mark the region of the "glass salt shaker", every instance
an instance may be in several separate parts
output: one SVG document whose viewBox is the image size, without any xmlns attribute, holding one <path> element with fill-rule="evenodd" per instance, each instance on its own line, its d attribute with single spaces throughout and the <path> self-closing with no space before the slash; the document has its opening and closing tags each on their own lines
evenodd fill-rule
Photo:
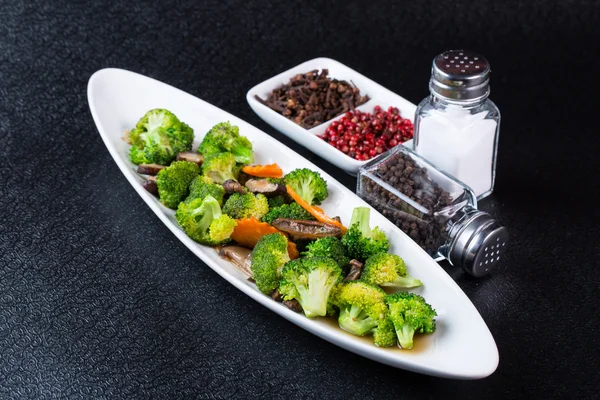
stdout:
<svg viewBox="0 0 600 400">
<path fill-rule="evenodd" d="M 473 276 L 484 276 L 493 269 L 503 256 L 508 240 L 508 231 L 488 214 L 477 209 L 477 200 L 475 194 L 471 188 L 448 174 L 439 170 L 432 164 L 409 149 L 400 145 L 377 157 L 361 167 L 358 173 L 357 194 L 394 223 L 434 258 L 441 257 L 446 258 L 451 264 L 462 268 Z"/>
<path fill-rule="evenodd" d="M 494 103 L 488 99 L 490 92 L 489 78 L 490 74 L 490 66 L 485 58 L 474 52 L 463 50 L 452 50 L 440 54 L 434 59 L 429 87 L 431 94 L 418 105 L 415 115 L 414 136 L 413 148 L 417 153 L 433 163 L 439 168 L 463 182 L 472 188 L 477 198 L 481 199 L 491 194 L 494 186 L 497 148 L 499 134 L 500 112 Z"/>
</svg>

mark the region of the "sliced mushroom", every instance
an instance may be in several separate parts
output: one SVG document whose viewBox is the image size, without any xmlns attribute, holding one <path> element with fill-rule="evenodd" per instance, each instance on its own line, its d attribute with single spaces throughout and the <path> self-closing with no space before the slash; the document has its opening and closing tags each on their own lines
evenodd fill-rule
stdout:
<svg viewBox="0 0 600 400">
<path fill-rule="evenodd" d="M 355 259 L 354 259 L 350 261 L 350 264 L 351 268 L 344 280 L 345 281 L 352 281 L 357 280 L 360 278 L 364 264 L 361 262 Z"/>
<path fill-rule="evenodd" d="M 341 229 L 334 225 L 315 221 L 301 220 L 297 220 L 282 218 L 278 218 L 272 222 L 272 225 L 278 229 L 291 235 L 295 239 L 317 239 L 327 237 L 340 237 L 342 233 Z"/>
<path fill-rule="evenodd" d="M 297 300 L 293 299 L 291 300 L 287 300 L 283 301 L 283 303 L 285 306 L 293 311 L 298 313 L 303 311 L 303 309 L 299 302 Z"/>
<path fill-rule="evenodd" d="M 233 264 L 241 271 L 250 278 L 252 277 L 252 273 L 250 268 L 251 260 L 251 255 L 252 251 L 244 247 L 238 246 L 223 246 L 220 250 L 218 255 L 228 260 Z"/>
<path fill-rule="evenodd" d="M 240 171 L 238 178 L 238 182 L 242 185 L 246 185 L 245 184 L 248 180 L 252 179 L 252 176 L 245 173 L 246 172 Z"/>
<path fill-rule="evenodd" d="M 162 169 L 166 168 L 166 166 L 157 164 L 140 164 L 138 167 L 137 171 L 139 174 L 152 175 L 157 175 Z"/>
<path fill-rule="evenodd" d="M 204 158 L 201 154 L 189 151 L 185 151 L 187 152 L 181 152 L 177 154 L 177 160 L 180 161 L 184 161 L 193 162 L 199 165 L 203 163 Z"/>
<path fill-rule="evenodd" d="M 156 182 L 156 176 L 148 176 L 146 180 L 142 183 L 142 186 L 150 193 L 154 195 L 158 195 L 158 188 Z"/>
<path fill-rule="evenodd" d="M 130 137 L 131 131 L 129 130 L 125 130 L 121 139 L 125 142 L 129 144 L 132 144 Z"/>
<path fill-rule="evenodd" d="M 263 194 L 267 196 L 274 196 L 287 193 L 286 187 L 283 185 L 271 182 L 266 179 L 250 179 L 244 184 L 251 192 Z"/>
<path fill-rule="evenodd" d="M 227 180 L 222 185 L 226 193 L 229 194 L 237 193 L 242 194 L 246 194 L 247 192 L 246 188 L 243 187 L 240 183 L 235 180 L 231 179 Z"/>
<path fill-rule="evenodd" d="M 282 302 L 282 297 L 278 289 L 275 289 L 270 295 L 273 300 L 277 302 Z"/>
<path fill-rule="evenodd" d="M 283 300 L 283 298 L 280 293 L 278 289 L 275 289 L 270 295 L 273 300 L 277 302 L 281 302 L 288 308 L 295 312 L 301 312 L 303 311 L 302 307 L 299 302 L 295 299 L 289 300 Z"/>
</svg>

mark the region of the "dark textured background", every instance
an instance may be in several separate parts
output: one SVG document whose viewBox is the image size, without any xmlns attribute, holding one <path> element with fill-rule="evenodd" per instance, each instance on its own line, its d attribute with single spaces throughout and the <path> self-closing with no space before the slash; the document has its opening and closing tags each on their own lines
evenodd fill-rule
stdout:
<svg viewBox="0 0 600 400">
<path fill-rule="evenodd" d="M 157 7 L 122 0 L 114 3 L 54 1 L 24 3 L 0 1 L 0 312 L 0 398 L 330 398 L 501 399 L 598 398 L 600 246 L 598 131 L 590 116 L 597 115 L 597 78 L 600 7 L 593 0 L 472 2 L 467 0 L 392 2 L 285 2 L 279 5 L 253 1 L 168 1 Z M 481 205 L 509 227 L 513 240 L 504 264 L 491 277 L 476 280 L 447 268 L 486 320 L 499 346 L 500 364 L 495 374 L 483 380 L 468 382 L 433 378 L 390 368 L 349 353 L 294 326 L 246 297 L 205 266 L 162 225 L 122 176 L 100 139 L 88 110 L 85 84 L 92 73 L 103 67 L 119 67 L 139 72 L 183 89 L 246 120 L 293 147 L 352 188 L 355 180 L 280 135 L 253 114 L 245 101 L 245 91 L 263 79 L 315 56 L 335 58 L 416 103 L 426 95 L 430 62 L 438 52 L 460 46 L 481 52 L 492 62 L 492 97 L 503 114 L 496 192 Z"/>
</svg>

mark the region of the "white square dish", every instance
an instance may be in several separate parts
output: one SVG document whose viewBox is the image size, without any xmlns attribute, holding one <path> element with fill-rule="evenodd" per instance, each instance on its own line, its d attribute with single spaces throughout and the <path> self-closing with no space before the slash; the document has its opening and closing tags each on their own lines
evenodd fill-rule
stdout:
<svg viewBox="0 0 600 400">
<path fill-rule="evenodd" d="M 314 70 L 329 69 L 329 77 L 351 82 L 360 89 L 361 94 L 370 96 L 370 100 L 355 109 L 365 112 L 372 112 L 374 107 L 378 105 L 385 109 L 390 106 L 398 107 L 401 116 L 414 122 L 414 117 L 416 105 L 378 84 L 370 79 L 337 61 L 327 58 L 315 58 L 279 74 L 255 86 L 247 92 L 246 98 L 249 105 L 257 115 L 270 125 L 303 146 L 350 174 L 356 175 L 359 168 L 368 161 L 359 161 L 342 152 L 318 137 L 324 133 L 326 128 L 334 121 L 342 118 L 344 113 L 311 129 L 306 129 L 256 100 L 256 96 L 266 100 L 270 92 L 291 80 L 294 76 Z M 412 147 L 412 140 L 403 144 Z"/>
</svg>

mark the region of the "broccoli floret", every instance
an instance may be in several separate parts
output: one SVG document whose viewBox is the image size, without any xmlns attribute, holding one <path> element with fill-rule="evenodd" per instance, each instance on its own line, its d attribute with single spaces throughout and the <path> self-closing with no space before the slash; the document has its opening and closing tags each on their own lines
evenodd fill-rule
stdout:
<svg viewBox="0 0 600 400">
<path fill-rule="evenodd" d="M 253 152 L 251 143 L 246 137 L 239 135 L 239 127 L 233 126 L 228 122 L 221 122 L 212 127 L 210 131 L 205 136 L 197 151 L 206 157 L 225 152 L 229 152 L 234 155 L 236 162 L 244 164 L 249 164 L 253 162 Z"/>
<path fill-rule="evenodd" d="M 384 233 L 377 227 L 370 229 L 370 208 L 366 207 L 356 207 L 353 211 L 349 228 L 347 232 L 342 238 L 342 242 L 346 248 L 349 257 L 357 260 L 364 261 L 372 255 L 382 252 L 386 253 L 389 249 L 389 241 Z"/>
<path fill-rule="evenodd" d="M 405 263 L 402 258 L 394 254 L 378 253 L 368 258 L 365 263 L 361 276 L 361 280 L 376 285 L 403 288 L 412 288 L 422 286 L 422 282 L 418 279 L 414 278 L 407 273 L 407 269 Z"/>
<path fill-rule="evenodd" d="M 268 177 L 270 178 L 266 178 L 270 183 L 274 183 L 286 186 L 285 178 L 284 177 L 278 178 Z"/>
<path fill-rule="evenodd" d="M 433 333 L 436 328 L 434 316 L 437 316 L 436 311 L 427 303 L 423 297 L 413 293 L 403 292 L 398 292 L 391 295 L 386 296 L 385 301 L 388 306 L 389 312 L 389 316 L 393 324 L 401 347 L 405 349 L 411 349 L 413 346 L 413 337 L 415 332 L 426 333 Z"/>
<path fill-rule="evenodd" d="M 209 179 L 212 183 L 221 184 L 227 180 L 232 179 L 237 180 L 239 173 L 239 169 L 235 161 L 233 154 L 229 153 L 221 153 L 205 158 L 205 159 L 202 165 L 202 174 Z"/>
<path fill-rule="evenodd" d="M 276 196 L 268 198 L 269 208 L 272 209 L 280 206 L 286 204 L 290 204 L 294 202 L 288 194 L 281 194 Z M 266 178 L 269 182 L 279 184 L 285 186 L 285 180 L 282 176 L 282 178 Z"/>
<path fill-rule="evenodd" d="M 234 193 L 227 200 L 223 208 L 223 212 L 235 219 L 241 219 L 254 217 L 260 220 L 268 211 L 268 203 L 267 199 L 264 195 L 260 194 L 255 195 L 251 193 L 242 194 Z"/>
<path fill-rule="evenodd" d="M 296 169 L 285 175 L 285 183 L 290 186 L 299 196 L 309 204 L 312 205 L 320 204 L 328 195 L 327 185 L 325 181 L 318 172 L 305 168 Z"/>
<path fill-rule="evenodd" d="M 231 236 L 236 225 L 236 222 L 228 216 L 222 213 L 218 201 L 213 197 L 209 195 L 203 199 L 197 198 L 188 203 L 184 202 L 180 203 L 175 215 L 177 221 L 189 237 L 202 244 L 212 246 L 222 244 L 230 240 Z"/>
<path fill-rule="evenodd" d="M 185 201 L 188 203 L 197 198 L 202 199 L 210 195 L 218 201 L 221 207 L 224 199 L 225 191 L 222 185 L 211 183 L 209 179 L 204 176 L 197 176 L 191 183 L 189 189 L 189 195 Z"/>
<path fill-rule="evenodd" d="M 174 114 L 167 110 L 163 109 L 154 109 L 147 112 L 138 122 L 135 128 L 130 131 L 128 139 L 132 146 L 129 153 L 131 161 L 136 164 L 149 163 L 168 165 L 174 160 L 179 152 L 191 150 L 194 136 L 193 130 L 186 124 L 181 122 Z"/>
<path fill-rule="evenodd" d="M 287 248 L 288 244 L 287 238 L 278 232 L 261 237 L 254 248 L 251 255 L 251 269 L 253 277 L 259 290 L 265 294 L 269 294 L 278 287 L 281 277 L 281 272 L 284 266 L 290 259 Z"/>
<path fill-rule="evenodd" d="M 375 345 L 379 347 L 389 347 L 393 346 L 397 344 L 397 338 L 394 326 L 391 320 L 388 315 L 385 319 L 380 322 L 377 328 L 374 333 L 373 337 Z"/>
<path fill-rule="evenodd" d="M 147 157 L 145 153 L 143 148 L 136 145 L 132 145 L 129 152 L 129 156 L 132 163 L 138 165 L 146 163 L 146 160 L 150 159 L 150 157 Z M 160 161 L 163 162 L 163 160 L 161 157 Z M 169 157 L 164 157 L 167 158 Z"/>
<path fill-rule="evenodd" d="M 279 195 L 274 197 L 268 198 L 268 203 L 270 211 L 271 210 L 273 209 L 289 203 L 289 202 L 285 195 Z"/>
<path fill-rule="evenodd" d="M 169 167 L 162 169 L 158 174 L 156 180 L 160 201 L 168 208 L 176 209 L 180 202 L 184 200 L 188 196 L 190 183 L 199 175 L 199 168 L 197 164 L 185 161 L 178 161 L 172 163 Z"/>
<path fill-rule="evenodd" d="M 252 144 L 248 138 L 244 136 L 239 136 L 233 140 L 230 152 L 235 156 L 236 162 L 243 164 L 250 164 L 254 162 L 254 157 L 253 153 Z"/>
<path fill-rule="evenodd" d="M 326 257 L 315 257 L 309 258 L 298 259 L 288 263 L 284 267 L 282 273 L 283 278 L 280 283 L 279 290 L 285 300 L 296 299 L 301 305 L 307 317 L 325 316 L 330 309 L 328 306 L 331 292 L 334 287 L 341 281 L 342 277 L 341 269 L 333 259 Z"/>
<path fill-rule="evenodd" d="M 314 220 L 314 217 L 304 209 L 298 204 L 294 202 L 290 204 L 284 204 L 278 207 L 270 209 L 267 213 L 262 219 L 262 221 L 271 224 L 275 219 L 280 218 L 285 218 L 297 220 Z"/>
<path fill-rule="evenodd" d="M 186 145 L 186 149 L 181 151 L 187 151 L 192 149 L 193 142 L 194 140 L 194 130 L 188 125 L 182 121 L 181 124 L 180 138 Z"/>
<path fill-rule="evenodd" d="M 333 302 L 340 308 L 340 314 L 338 320 L 340 327 L 348 332 L 359 336 L 363 336 L 369 334 L 375 334 L 382 327 L 375 340 L 377 346 L 388 347 L 394 344 L 396 340 L 393 328 L 388 319 L 388 310 L 384 300 L 386 294 L 380 287 L 359 281 L 351 281 L 340 284 L 336 290 Z"/>
<path fill-rule="evenodd" d="M 340 240 L 335 237 L 326 237 L 317 240 L 307 245 L 306 251 L 302 253 L 303 256 L 310 257 L 329 257 L 335 260 L 341 268 L 344 275 L 348 274 L 349 266 L 349 258 L 347 257 L 345 249 Z"/>
</svg>

